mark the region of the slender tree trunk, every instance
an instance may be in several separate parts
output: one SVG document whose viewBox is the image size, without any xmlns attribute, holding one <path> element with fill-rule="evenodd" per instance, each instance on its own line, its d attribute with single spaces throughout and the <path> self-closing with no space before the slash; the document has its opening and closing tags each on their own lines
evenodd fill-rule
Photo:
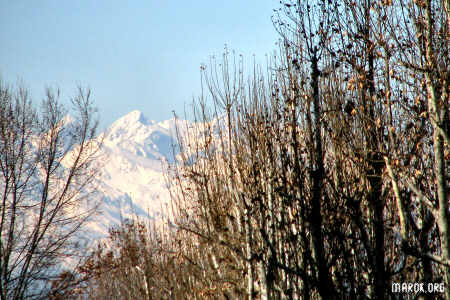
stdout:
<svg viewBox="0 0 450 300">
<path fill-rule="evenodd" d="M 434 170 L 436 178 L 438 202 L 439 202 L 438 217 L 437 222 L 440 234 L 441 250 L 441 255 L 447 262 L 450 258 L 450 251 L 449 246 L 450 244 L 448 228 L 449 230 L 448 195 L 448 188 L 446 178 L 446 172 L 444 152 L 444 140 L 440 131 L 443 127 L 441 115 L 441 111 L 447 107 L 448 99 L 442 99 L 443 103 L 439 104 L 439 98 L 434 76 L 437 75 L 434 53 L 432 15 L 431 0 L 427 0 L 425 13 L 426 21 L 426 35 L 425 52 L 428 71 L 425 74 L 428 92 L 428 107 L 433 126 L 433 140 L 434 160 L 435 166 Z M 444 279 L 446 287 L 446 299 L 450 299 L 450 273 L 448 267 L 443 266 L 444 272 Z"/>
<path fill-rule="evenodd" d="M 336 291 L 333 284 L 329 270 L 326 257 L 324 250 L 324 240 L 322 230 L 322 218 L 321 207 L 324 173 L 323 153 L 321 131 L 321 112 L 319 100 L 319 78 L 318 61 L 315 54 L 312 60 L 312 79 L 313 99 L 314 127 L 311 139 L 314 143 L 314 166 L 312 172 L 312 182 L 313 186 L 311 204 L 312 208 L 311 215 L 311 229 L 315 258 L 318 265 L 319 287 L 319 293 L 322 299 L 334 299 L 336 296 Z"/>
<path fill-rule="evenodd" d="M 251 229 L 249 209 L 246 209 L 244 213 L 245 217 L 245 239 L 246 243 L 247 271 L 247 291 L 248 299 L 252 300 L 255 296 L 255 288 L 254 281 L 255 283 L 252 254 L 253 256 L 252 247 L 252 234 Z"/>
<path fill-rule="evenodd" d="M 260 299 L 263 300 L 268 300 L 268 292 L 267 288 L 266 271 L 262 262 L 258 262 L 258 271 L 260 283 Z"/>
<path fill-rule="evenodd" d="M 375 241 L 374 254 L 375 258 L 373 267 L 374 273 L 374 292 L 375 298 L 380 300 L 385 299 L 386 291 L 386 282 L 387 282 L 384 259 L 385 259 L 385 249 L 384 212 L 384 200 L 382 197 L 382 175 L 384 167 L 384 161 L 380 153 L 378 137 L 378 131 L 382 129 L 375 126 L 374 122 L 376 118 L 374 96 L 375 98 L 375 90 L 374 65 L 375 61 L 374 52 L 375 46 L 371 40 L 370 31 L 371 15 L 370 17 L 371 0 L 367 0 L 365 8 L 365 19 L 364 30 L 368 68 L 367 76 L 365 86 L 368 88 L 369 96 L 363 95 L 364 101 L 366 102 L 364 106 L 366 111 L 368 111 L 368 121 L 370 125 L 367 138 L 368 142 L 368 165 L 369 167 L 368 178 L 370 189 L 368 198 L 373 210 L 373 215 L 372 224 L 374 228 L 374 237 Z"/>
</svg>

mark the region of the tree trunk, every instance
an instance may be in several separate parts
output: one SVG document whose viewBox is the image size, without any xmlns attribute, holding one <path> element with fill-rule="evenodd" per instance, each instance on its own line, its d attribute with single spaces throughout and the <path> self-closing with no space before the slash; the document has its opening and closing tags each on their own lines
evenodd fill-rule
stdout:
<svg viewBox="0 0 450 300">
<path fill-rule="evenodd" d="M 336 291 L 333 284 L 329 270 L 325 253 L 324 252 L 324 240 L 322 230 L 322 218 L 321 207 L 323 182 L 325 170 L 324 169 L 321 129 L 321 112 L 319 100 L 319 78 L 318 61 L 315 54 L 312 60 L 312 78 L 313 100 L 314 128 L 312 134 L 311 140 L 314 144 L 314 152 L 312 156 L 314 159 L 314 166 L 311 174 L 313 187 L 312 191 L 311 208 L 311 231 L 313 243 L 314 256 L 318 266 L 319 286 L 319 293 L 322 299 L 333 299 L 336 295 Z"/>
<path fill-rule="evenodd" d="M 441 246 L 441 255 L 447 262 L 450 258 L 450 252 L 449 247 L 450 243 L 448 230 L 449 226 L 448 200 L 448 189 L 446 177 L 444 150 L 444 140 L 440 131 L 443 127 L 441 112 L 443 109 L 445 115 L 446 103 L 448 106 L 448 99 L 443 99 L 442 107 L 439 103 L 439 97 L 434 76 L 437 74 L 433 45 L 433 30 L 432 21 L 431 0 L 426 1 L 426 9 L 425 13 L 426 19 L 426 36 L 425 51 L 427 67 L 427 71 L 425 74 L 428 93 L 428 108 L 433 127 L 433 145 L 435 166 L 434 170 L 436 178 L 438 200 L 439 204 L 437 225 L 439 229 Z M 446 289 L 445 291 L 446 299 L 450 299 L 450 273 L 448 267 L 443 266 Z M 445 90 L 447 87 L 443 87 Z"/>
</svg>

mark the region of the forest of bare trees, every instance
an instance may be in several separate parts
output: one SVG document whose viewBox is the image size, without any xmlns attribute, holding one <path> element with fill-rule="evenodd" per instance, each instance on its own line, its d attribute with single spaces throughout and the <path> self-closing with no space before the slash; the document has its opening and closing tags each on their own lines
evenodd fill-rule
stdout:
<svg viewBox="0 0 450 300">
<path fill-rule="evenodd" d="M 450 299 L 449 199 L 450 161 L 449 83 L 450 4 L 448 0 L 373 0 L 311 1 L 284 1 L 274 13 L 273 22 L 280 35 L 279 48 L 265 66 L 254 65 L 252 73 L 248 74 L 241 58 L 230 53 L 202 68 L 203 95 L 194 102 L 195 126 L 186 129 L 181 121 L 177 161 L 166 169 L 172 203 L 165 225 L 151 225 L 134 220 L 112 231 L 108 244 L 102 244 L 87 265 L 93 279 L 86 293 L 93 299 L 406 299 L 410 294 L 395 293 L 391 287 L 397 283 L 444 283 L 445 292 L 413 294 L 424 299 Z"/>
</svg>

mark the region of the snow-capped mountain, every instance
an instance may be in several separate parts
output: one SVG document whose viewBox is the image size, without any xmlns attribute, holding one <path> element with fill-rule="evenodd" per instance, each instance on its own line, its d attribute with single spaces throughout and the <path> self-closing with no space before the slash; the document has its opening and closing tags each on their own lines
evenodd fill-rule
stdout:
<svg viewBox="0 0 450 300">
<path fill-rule="evenodd" d="M 109 227 L 120 223 L 121 219 L 129 218 L 135 215 L 145 218 L 159 218 L 169 200 L 169 196 L 166 187 L 163 164 L 173 160 L 173 146 L 176 141 L 175 118 L 158 123 L 148 119 L 139 111 L 132 111 L 115 122 L 103 133 L 98 138 L 104 138 L 101 156 L 104 160 L 104 167 L 98 183 L 96 197 L 100 197 L 100 212 L 89 225 L 89 229 L 94 236 L 101 236 L 106 234 Z"/>
</svg>

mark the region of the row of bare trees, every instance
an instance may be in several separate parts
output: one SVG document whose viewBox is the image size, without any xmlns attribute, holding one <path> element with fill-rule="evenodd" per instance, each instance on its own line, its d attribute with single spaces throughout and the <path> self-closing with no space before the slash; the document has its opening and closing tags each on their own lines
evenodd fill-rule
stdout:
<svg viewBox="0 0 450 300">
<path fill-rule="evenodd" d="M 202 77 L 205 89 L 194 109 L 196 124 L 187 128 L 180 128 L 178 160 L 168 168 L 172 208 L 167 226 L 148 228 L 138 223 L 132 223 L 110 236 L 115 243 L 110 250 L 100 247 L 97 257 L 91 261 L 98 272 L 91 292 L 101 299 L 110 292 L 123 299 L 217 299 L 400 299 L 408 295 L 392 292 L 392 284 L 404 282 L 445 283 L 445 293 L 417 293 L 427 299 L 450 298 L 449 205 L 450 158 L 449 81 L 450 4 L 448 0 L 348 0 L 338 1 L 282 1 L 281 8 L 275 12 L 274 23 L 281 36 L 280 48 L 265 70 L 255 65 L 251 75 L 246 79 L 242 62 L 225 53 L 223 61 L 203 67 Z"/>
</svg>

